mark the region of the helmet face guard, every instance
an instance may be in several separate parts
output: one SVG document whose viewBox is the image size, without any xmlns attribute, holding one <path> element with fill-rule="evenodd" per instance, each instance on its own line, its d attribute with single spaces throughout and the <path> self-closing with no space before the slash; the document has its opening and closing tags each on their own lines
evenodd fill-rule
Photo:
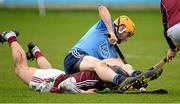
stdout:
<svg viewBox="0 0 180 104">
<path fill-rule="evenodd" d="M 115 28 L 116 26 L 115 30 L 115 34 L 118 40 L 117 44 L 118 43 L 121 43 L 122 40 L 120 39 L 120 35 L 125 32 L 128 33 L 128 37 L 132 37 L 133 36 L 135 31 L 135 27 L 134 23 L 130 20 L 131 19 L 126 16 L 121 16 L 117 18 L 114 22 Z M 122 26 L 123 25 L 126 27 L 124 29 L 120 31 L 120 26 Z"/>
<path fill-rule="evenodd" d="M 116 26 L 115 30 L 115 34 L 117 39 L 118 39 L 117 43 L 120 44 L 121 42 L 120 36 L 122 32 L 119 32 L 120 24 L 120 18 L 118 18 L 118 24 L 116 25 L 115 23 L 115 28 Z M 125 30 L 124 29 L 124 31 L 125 31 Z"/>
<path fill-rule="evenodd" d="M 120 44 L 122 41 L 121 36 L 124 32 L 125 34 L 125 31 L 119 32 L 119 29 L 116 29 L 115 34 L 117 39 L 118 39 L 117 43 Z M 133 33 L 127 32 L 128 36 L 129 37 L 131 37 L 135 34 Z"/>
</svg>

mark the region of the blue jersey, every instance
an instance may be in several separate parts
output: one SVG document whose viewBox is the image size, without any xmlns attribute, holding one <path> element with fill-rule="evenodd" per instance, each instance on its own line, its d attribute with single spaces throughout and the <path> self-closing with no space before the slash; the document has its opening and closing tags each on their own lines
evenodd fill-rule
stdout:
<svg viewBox="0 0 180 104">
<path fill-rule="evenodd" d="M 114 46 L 110 43 L 106 35 L 103 35 L 108 32 L 108 31 L 105 25 L 101 19 L 100 21 L 99 21 L 84 35 L 79 41 L 71 50 L 71 51 L 74 50 L 80 50 L 86 52 L 88 55 L 93 56 L 99 59 L 114 58 L 115 58 L 119 57 L 118 53 Z M 112 26 L 114 29 L 114 25 L 112 21 Z"/>
</svg>

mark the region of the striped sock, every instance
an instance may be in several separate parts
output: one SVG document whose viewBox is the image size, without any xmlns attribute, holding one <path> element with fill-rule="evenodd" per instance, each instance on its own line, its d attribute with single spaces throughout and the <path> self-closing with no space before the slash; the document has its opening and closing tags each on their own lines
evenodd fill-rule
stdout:
<svg viewBox="0 0 180 104">
<path fill-rule="evenodd" d="M 16 36 L 11 36 L 13 37 L 9 37 L 7 40 L 9 44 L 10 47 L 11 43 L 15 42 L 16 40 L 17 42 Z"/>
<path fill-rule="evenodd" d="M 122 83 L 122 82 L 126 77 L 125 76 L 121 74 L 118 74 L 114 76 L 112 82 L 113 83 L 116 85 L 118 85 Z"/>
</svg>

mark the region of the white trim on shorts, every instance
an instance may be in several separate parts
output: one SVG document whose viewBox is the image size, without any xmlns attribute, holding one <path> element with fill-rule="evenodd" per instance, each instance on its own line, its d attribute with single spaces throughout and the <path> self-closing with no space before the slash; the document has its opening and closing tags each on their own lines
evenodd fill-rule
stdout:
<svg viewBox="0 0 180 104">
<path fill-rule="evenodd" d="M 81 58 L 82 55 L 76 50 L 78 49 L 72 49 L 74 50 L 70 51 L 74 57 L 79 58 Z"/>
</svg>

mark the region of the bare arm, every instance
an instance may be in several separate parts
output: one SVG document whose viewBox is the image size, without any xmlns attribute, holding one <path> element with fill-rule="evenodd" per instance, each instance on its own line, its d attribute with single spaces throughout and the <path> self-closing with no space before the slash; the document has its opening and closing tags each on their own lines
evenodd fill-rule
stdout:
<svg viewBox="0 0 180 104">
<path fill-rule="evenodd" d="M 111 16 L 108 10 L 105 6 L 99 6 L 98 8 L 100 17 L 106 26 L 108 30 L 109 33 L 115 33 L 113 32 L 112 23 Z"/>
<path fill-rule="evenodd" d="M 99 6 L 98 9 L 100 17 L 106 26 L 107 29 L 110 35 L 109 39 L 112 44 L 116 44 L 117 43 L 117 39 L 115 35 L 112 27 L 112 23 L 111 16 L 108 10 L 105 6 Z"/>
</svg>

